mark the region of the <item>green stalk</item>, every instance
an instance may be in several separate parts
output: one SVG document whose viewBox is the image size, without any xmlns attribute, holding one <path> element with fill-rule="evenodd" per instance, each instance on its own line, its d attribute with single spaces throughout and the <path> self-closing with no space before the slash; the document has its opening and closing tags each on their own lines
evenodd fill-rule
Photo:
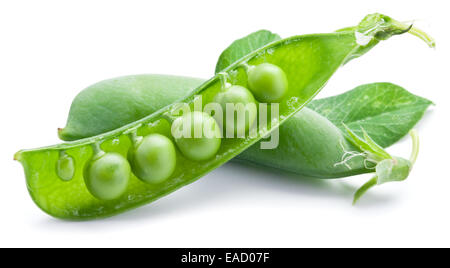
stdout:
<svg viewBox="0 0 450 268">
<path fill-rule="evenodd" d="M 356 193 L 354 194 L 353 205 L 357 204 L 356 203 L 368 190 L 376 185 L 377 185 L 378 176 L 375 175 L 375 176 L 358 189 Z"/>
</svg>

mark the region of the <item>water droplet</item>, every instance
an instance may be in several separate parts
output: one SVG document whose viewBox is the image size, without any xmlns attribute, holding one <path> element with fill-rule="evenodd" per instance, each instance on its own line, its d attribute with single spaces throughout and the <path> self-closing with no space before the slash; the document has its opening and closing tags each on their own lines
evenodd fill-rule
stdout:
<svg viewBox="0 0 450 268">
<path fill-rule="evenodd" d="M 176 116 L 181 116 L 182 114 L 186 109 L 187 112 L 190 108 L 188 104 L 186 103 L 176 103 L 171 106 L 169 111 L 164 114 L 169 117 Z"/>
<path fill-rule="evenodd" d="M 288 107 L 291 108 L 295 108 L 295 107 L 298 103 L 299 102 L 299 98 L 297 97 L 291 97 L 287 102 Z"/>
<path fill-rule="evenodd" d="M 270 55 L 272 55 L 274 53 L 275 49 L 271 48 L 270 48 L 266 50 L 266 53 Z"/>
<path fill-rule="evenodd" d="M 61 153 L 60 157 L 57 162 L 56 169 L 57 174 L 60 179 L 64 181 L 69 181 L 73 178 L 75 170 L 74 159 L 70 156 L 65 153 Z"/>
<path fill-rule="evenodd" d="M 362 33 L 356 31 L 355 33 L 356 43 L 361 46 L 366 46 L 373 38 L 373 36 L 369 35 L 364 35 L 366 34 Z"/>
</svg>

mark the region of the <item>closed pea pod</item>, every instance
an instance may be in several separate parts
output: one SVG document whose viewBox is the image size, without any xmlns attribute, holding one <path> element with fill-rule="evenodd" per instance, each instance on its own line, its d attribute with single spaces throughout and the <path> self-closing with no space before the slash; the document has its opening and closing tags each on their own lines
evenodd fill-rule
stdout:
<svg viewBox="0 0 450 268">
<path fill-rule="evenodd" d="M 364 158 L 360 157 L 351 158 L 346 165 L 334 165 L 342 161 L 342 157 L 346 152 L 358 150 L 345 137 L 344 133 L 327 119 L 311 109 L 304 109 L 280 127 L 279 144 L 276 149 L 264 150 L 261 149 L 259 143 L 254 144 L 235 159 L 246 162 L 250 162 L 313 177 L 328 178 L 333 178 L 349 176 L 364 173 L 373 171 L 364 166 Z"/>
<path fill-rule="evenodd" d="M 301 109 L 318 93 L 338 67 L 350 59 L 361 55 L 362 45 L 357 42 L 354 31 L 336 33 L 298 36 L 277 41 L 250 54 L 225 69 L 233 85 L 246 85 L 248 81 L 246 72 L 242 65 L 256 66 L 263 63 L 271 63 L 281 68 L 286 75 L 289 85 L 287 92 L 279 101 L 279 121 L 270 121 L 266 128 L 258 128 L 256 137 L 236 138 L 224 138 L 220 140 L 220 146 L 216 153 L 208 159 L 199 161 L 188 157 L 189 153 L 181 155 L 177 153 L 177 163 L 173 174 L 166 180 L 156 185 L 146 183 L 131 175 L 128 186 L 124 193 L 112 200 L 104 200 L 96 198 L 85 185 L 80 169 L 91 164 L 94 144 L 101 144 L 106 154 L 115 153 L 122 155 L 126 153 L 134 146 L 133 141 L 128 138 L 131 131 L 136 131 L 136 135 L 144 137 L 153 133 L 169 135 L 173 121 L 166 119 L 171 117 L 174 105 L 168 106 L 142 119 L 120 128 L 91 138 L 34 150 L 19 151 L 15 158 L 23 163 L 29 189 L 34 201 L 46 212 L 56 217 L 71 219 L 87 219 L 110 216 L 157 199 L 193 181 L 229 160 L 259 140 Z M 196 89 L 193 93 L 182 100 L 186 105 L 193 106 L 194 95 L 202 96 L 205 104 L 212 102 L 221 89 L 221 76 L 217 75 Z M 75 159 L 75 171 L 74 178 L 67 182 L 61 181 L 54 170 L 61 149 L 69 152 Z M 375 31 L 370 33 L 373 42 L 364 45 L 364 53 L 378 43 L 377 34 L 383 31 L 383 39 L 390 35 L 401 33 L 401 26 L 386 27 L 385 20 L 372 21 Z M 367 23 L 367 18 L 362 22 Z"/>
</svg>

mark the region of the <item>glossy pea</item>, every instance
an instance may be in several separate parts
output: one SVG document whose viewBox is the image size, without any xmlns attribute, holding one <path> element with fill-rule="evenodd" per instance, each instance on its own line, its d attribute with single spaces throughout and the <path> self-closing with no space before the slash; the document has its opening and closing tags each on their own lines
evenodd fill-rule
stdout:
<svg viewBox="0 0 450 268">
<path fill-rule="evenodd" d="M 207 114 L 202 112 L 195 111 L 186 114 L 178 118 L 173 122 L 172 129 L 181 135 L 180 137 L 175 137 L 175 141 L 178 147 L 185 157 L 191 160 L 198 161 L 206 160 L 212 158 L 219 150 L 221 142 L 221 137 L 220 128 L 214 118 Z"/>
<path fill-rule="evenodd" d="M 222 122 L 222 127 L 227 133 L 238 136 L 244 136 L 245 134 L 255 122 L 257 115 L 256 102 L 251 92 L 247 88 L 238 85 L 234 85 L 217 94 L 214 100 L 222 107 L 223 115 L 220 121 Z M 227 116 L 227 114 L 233 114 L 233 116 Z M 231 112 L 227 110 L 232 109 Z"/>
<path fill-rule="evenodd" d="M 263 102 L 277 102 L 287 94 L 288 88 L 288 80 L 285 73 L 279 66 L 269 63 L 263 63 L 256 66 L 249 67 L 248 76 L 248 82 L 249 88 L 255 95 L 258 101 Z"/>
<path fill-rule="evenodd" d="M 160 134 L 155 133 L 146 136 L 140 141 L 138 141 L 134 148 L 130 150 L 128 158 L 130 162 L 133 172 L 136 176 L 138 178 L 147 183 L 154 184 L 160 183 L 169 178 L 175 170 L 176 164 L 176 154 L 175 147 L 170 139 Z"/>
<path fill-rule="evenodd" d="M 100 156 L 96 156 L 86 165 L 84 173 L 84 178 L 87 188 L 92 195 L 101 200 L 113 200 L 123 195 L 127 188 L 131 173 L 130 165 L 126 159 L 121 155 L 117 153 L 104 153 Z"/>
</svg>

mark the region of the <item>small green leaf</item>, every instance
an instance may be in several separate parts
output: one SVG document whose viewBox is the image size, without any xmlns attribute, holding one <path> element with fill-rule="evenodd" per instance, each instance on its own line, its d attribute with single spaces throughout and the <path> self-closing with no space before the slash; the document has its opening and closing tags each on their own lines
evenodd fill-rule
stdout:
<svg viewBox="0 0 450 268">
<path fill-rule="evenodd" d="M 379 161 L 392 158 L 391 156 L 372 140 L 364 130 L 362 130 L 365 135 L 366 140 L 363 140 L 344 124 L 343 125 L 344 127 L 349 137 L 348 136 L 349 141 L 353 143 L 356 146 L 360 148 L 360 149 L 368 154 L 369 158 L 378 162 Z"/>
<path fill-rule="evenodd" d="M 376 167 L 376 173 L 378 178 L 377 183 L 379 185 L 388 182 L 398 181 L 402 181 L 406 179 L 410 173 L 411 165 L 410 161 L 398 157 L 391 159 L 387 159 L 380 162 Z"/>
<path fill-rule="evenodd" d="M 275 34 L 267 30 L 260 30 L 249 35 L 234 41 L 231 45 L 224 50 L 221 54 L 216 65 L 215 73 L 218 73 L 222 71 L 227 67 L 236 61 L 248 54 L 270 43 L 282 39 L 278 34 Z"/>
<path fill-rule="evenodd" d="M 370 189 L 377 185 L 379 185 L 387 182 L 402 181 L 406 180 L 409 175 L 411 168 L 411 164 L 408 160 L 401 158 L 395 157 L 392 159 L 387 159 L 383 160 L 377 164 L 376 169 L 376 175 L 367 182 L 362 186 L 355 192 L 353 201 L 353 205 Z"/>
<path fill-rule="evenodd" d="M 356 134 L 363 137 L 362 127 L 375 143 L 385 148 L 395 143 L 407 134 L 422 117 L 427 109 L 433 103 L 428 100 L 410 93 L 401 87 L 390 83 L 373 83 L 360 86 L 343 94 L 326 98 L 313 100 L 308 106 L 310 108 L 329 119 L 333 123 L 345 132 L 344 124 Z"/>
<path fill-rule="evenodd" d="M 366 142 L 371 148 L 372 150 L 376 152 L 376 154 L 383 158 L 387 159 L 392 157 L 386 152 L 386 151 L 373 140 L 363 128 L 361 128 L 362 132 L 363 132 L 363 136 Z"/>
</svg>

